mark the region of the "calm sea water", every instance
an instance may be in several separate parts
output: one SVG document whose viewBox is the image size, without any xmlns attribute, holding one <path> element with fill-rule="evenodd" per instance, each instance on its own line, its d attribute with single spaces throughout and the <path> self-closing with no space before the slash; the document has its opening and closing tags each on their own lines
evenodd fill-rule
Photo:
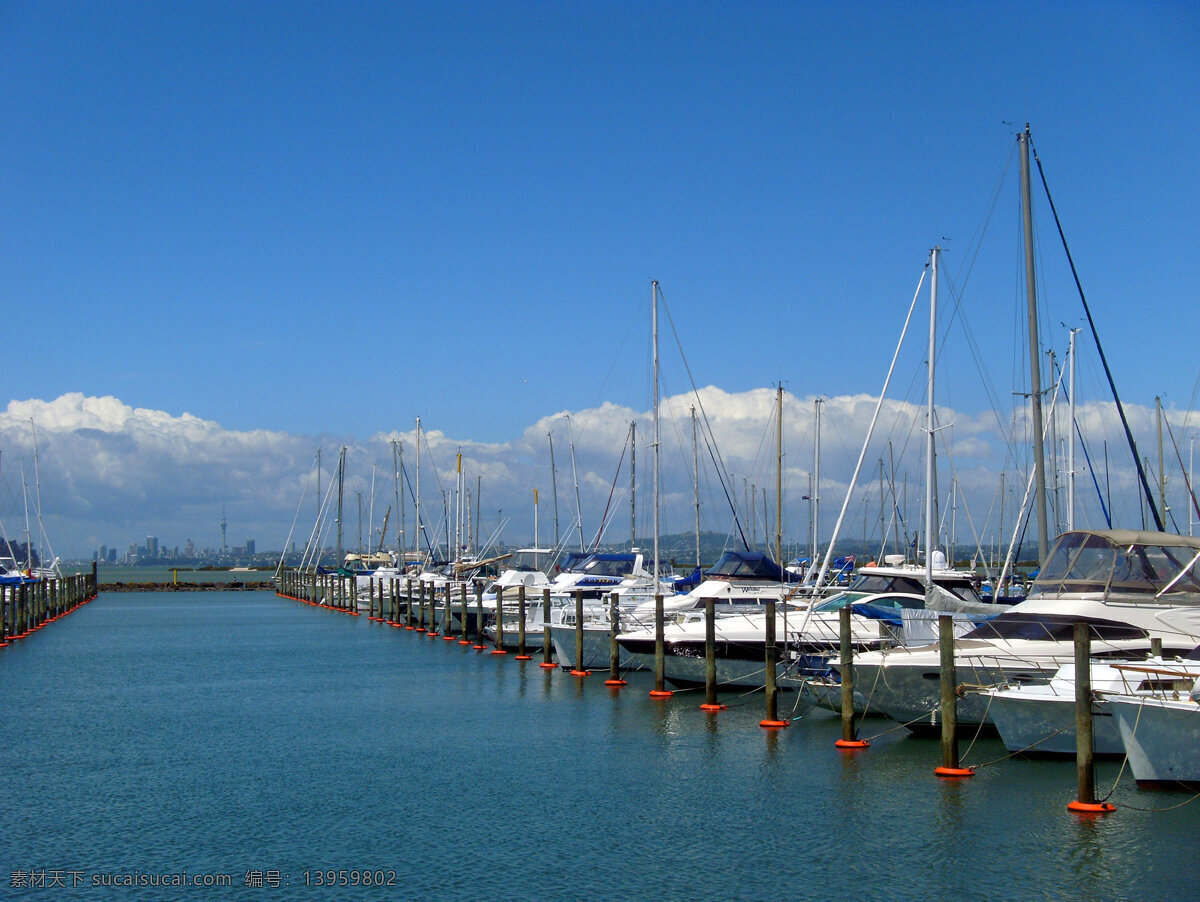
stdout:
<svg viewBox="0 0 1200 902">
<path fill-rule="evenodd" d="M 695 693 L 651 703 L 645 674 L 615 692 L 596 676 L 582 680 L 397 629 L 258 593 L 110 593 L 0 653 L 4 801 L 0 806 L 0 897 L 19 899 L 857 899 L 1195 899 L 1200 868 L 1195 855 L 1200 802 L 1157 813 L 1134 809 L 1179 806 L 1189 795 L 1138 792 L 1126 775 L 1113 796 L 1119 812 L 1102 819 L 1080 819 L 1064 811 L 1075 790 L 1074 763 L 1006 761 L 961 784 L 937 781 L 938 743 L 892 733 L 854 757 L 834 752 L 838 720 L 814 711 L 780 733 L 761 730 L 762 696 L 736 699 L 718 716 L 701 713 Z M 94 888 L 110 874 L 230 874 L 230 888 Z M 396 875 L 392 888 L 314 886 L 331 869 Z M 15 874 L 62 871 L 68 888 L 28 889 L 13 886 Z M 980 740 L 963 756 L 971 764 L 1003 756 L 998 741 Z M 1115 764 L 1099 771 L 1104 790 L 1117 775 Z M 261 875 L 278 886 L 246 887 Z"/>
</svg>

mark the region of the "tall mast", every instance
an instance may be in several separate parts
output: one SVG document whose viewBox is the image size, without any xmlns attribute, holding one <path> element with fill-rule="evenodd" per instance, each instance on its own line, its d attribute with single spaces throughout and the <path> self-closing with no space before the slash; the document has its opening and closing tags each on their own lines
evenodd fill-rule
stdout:
<svg viewBox="0 0 1200 902">
<path fill-rule="evenodd" d="M 1163 441 L 1163 413 L 1160 395 L 1155 397 L 1157 420 L 1157 439 L 1159 486 L 1159 508 L 1165 520 L 1168 511 L 1165 494 L 1167 478 L 1165 473 L 1164 464 Z"/>
<path fill-rule="evenodd" d="M 396 494 L 396 512 L 400 514 L 400 529 L 396 529 L 396 567 L 401 566 L 404 559 L 404 482 L 402 478 L 404 474 L 404 442 L 399 439 L 392 439 L 391 448 L 391 468 L 395 475 L 392 479 L 392 487 Z"/>
<path fill-rule="evenodd" d="M 416 462 L 415 475 L 416 479 L 415 492 L 416 524 L 416 532 L 414 538 L 414 550 L 420 554 L 421 550 L 420 543 L 424 538 L 424 528 L 422 520 L 421 489 L 421 426 L 419 415 L 416 419 Z"/>
<path fill-rule="evenodd" d="M 553 446 L 552 433 L 548 431 L 547 434 L 549 442 L 550 457 L 552 472 L 552 496 L 554 512 L 554 547 L 557 551 L 560 539 L 558 506 L 557 495 L 557 479 Z"/>
<path fill-rule="evenodd" d="M 660 453 L 659 375 L 658 322 L 657 307 L 658 281 L 652 281 L 652 346 L 653 382 L 653 421 L 654 425 L 653 484 L 654 496 L 653 509 L 654 555 L 653 584 L 657 593 L 660 568 L 659 523 L 659 463 Z"/>
<path fill-rule="evenodd" d="M 630 423 L 631 469 L 631 486 L 630 503 L 631 525 L 630 539 L 631 547 L 636 544 L 636 420 Z"/>
<path fill-rule="evenodd" d="M 567 415 L 568 428 L 569 432 L 569 444 L 571 453 L 572 469 L 574 486 L 576 497 L 576 526 L 578 531 L 580 547 L 580 552 L 584 551 L 584 540 L 582 530 L 582 514 L 575 455 L 575 448 L 573 438 L 573 426 L 569 415 Z"/>
<path fill-rule="evenodd" d="M 1042 409 L 1036 290 L 1033 245 L 1029 157 L 1029 127 L 1027 123 L 1025 131 L 1018 136 L 1020 146 L 1022 215 L 1023 221 L 1031 378 L 1031 426 L 1033 434 L 1035 479 L 1038 525 L 1038 561 L 1044 562 L 1048 554 L 1048 533 Z"/>
<path fill-rule="evenodd" d="M 346 448 L 344 445 L 339 451 L 338 478 L 337 542 L 336 565 L 340 569 L 344 564 L 343 525 L 344 465 Z"/>
<path fill-rule="evenodd" d="M 820 397 L 814 400 L 814 461 L 812 493 L 812 547 L 811 552 L 813 565 L 816 566 L 817 556 L 817 548 L 819 541 L 819 509 L 820 487 L 820 455 L 821 433 L 821 407 L 824 402 Z M 779 414 L 782 415 L 782 407 Z"/>
<path fill-rule="evenodd" d="M 699 487 L 698 454 L 697 429 L 697 423 L 695 405 L 691 409 L 693 456 L 694 487 L 695 529 L 695 563 L 698 568 L 701 563 L 700 538 L 700 510 Z"/>
<path fill-rule="evenodd" d="M 1074 495 L 1075 485 L 1075 426 L 1076 404 L 1075 379 L 1076 368 L 1075 347 L 1075 339 L 1079 329 L 1071 329 L 1069 335 L 1069 413 L 1070 421 L 1068 429 L 1067 464 L 1067 529 L 1072 531 L 1075 527 L 1075 499 Z"/>
<path fill-rule="evenodd" d="M 938 281 L 938 267 L 940 248 L 935 246 L 931 253 L 931 289 L 929 335 L 927 371 L 927 399 L 926 422 L 927 441 L 926 452 L 925 565 L 926 587 L 932 586 L 935 517 L 933 512 L 935 488 L 934 484 L 935 478 L 934 388 Z"/>
<path fill-rule="evenodd" d="M 776 537 L 775 560 L 781 567 L 783 562 L 782 549 L 782 507 L 783 431 L 783 392 L 781 381 L 777 387 L 777 468 L 776 491 Z"/>
</svg>

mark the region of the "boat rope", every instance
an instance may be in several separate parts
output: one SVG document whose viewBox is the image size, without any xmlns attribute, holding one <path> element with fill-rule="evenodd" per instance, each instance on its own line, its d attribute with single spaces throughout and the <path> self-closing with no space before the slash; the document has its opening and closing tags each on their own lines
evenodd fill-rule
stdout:
<svg viewBox="0 0 1200 902">
<path fill-rule="evenodd" d="M 973 765 L 977 770 L 991 766 L 1015 758 L 1035 749 L 1044 742 L 1064 732 L 1069 730 L 1074 726 L 1074 722 L 1072 721 L 1021 749 L 1012 751 L 1000 757 L 984 763 Z"/>
</svg>

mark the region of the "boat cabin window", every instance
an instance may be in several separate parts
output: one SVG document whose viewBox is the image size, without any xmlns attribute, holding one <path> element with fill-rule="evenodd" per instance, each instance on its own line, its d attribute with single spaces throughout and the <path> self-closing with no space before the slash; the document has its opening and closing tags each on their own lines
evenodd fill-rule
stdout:
<svg viewBox="0 0 1200 902">
<path fill-rule="evenodd" d="M 609 576 L 622 577 L 631 574 L 634 562 L 632 557 L 620 559 L 610 559 L 597 555 L 586 562 L 582 568 L 584 572 L 594 576 Z"/>
<path fill-rule="evenodd" d="M 921 580 L 916 577 L 861 572 L 850 584 L 849 591 L 870 594 L 874 594 L 892 591 L 918 594 L 924 594 L 924 586 Z"/>
<path fill-rule="evenodd" d="M 1005 639 L 1049 640 L 1061 642 L 1072 642 L 1075 618 L 1064 615 L 1026 614 L 1013 612 L 1003 614 L 984 623 L 964 635 L 964 639 L 982 639 L 986 640 Z M 1088 620 L 1093 639 L 1114 641 L 1144 639 L 1148 638 L 1146 631 L 1128 624 L 1099 620 Z"/>
</svg>

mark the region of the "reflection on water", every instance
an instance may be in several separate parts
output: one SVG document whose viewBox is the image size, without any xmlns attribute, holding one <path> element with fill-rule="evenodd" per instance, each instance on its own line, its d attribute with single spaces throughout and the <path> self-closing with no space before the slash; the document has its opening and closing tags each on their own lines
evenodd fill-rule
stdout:
<svg viewBox="0 0 1200 902">
<path fill-rule="evenodd" d="M 1064 810 L 1075 791 L 1073 763 L 1007 760 L 997 740 L 982 738 L 964 750 L 964 764 L 999 761 L 960 783 L 935 778 L 940 745 L 872 721 L 861 732 L 879 734 L 865 752 L 839 753 L 840 720 L 816 709 L 784 730 L 763 730 L 763 696 L 725 699 L 730 709 L 709 716 L 698 709 L 702 693 L 650 700 L 651 675 L 630 673 L 625 689 L 607 689 L 601 674 L 578 678 L 373 623 L 257 593 L 104 595 L 54 626 L 0 652 L 0 685 L 4 686 L 6 803 L 0 807 L 0 859 L 15 867 L 234 873 L 235 887 L 204 898 L 246 898 L 242 880 L 249 869 L 276 869 L 291 876 L 291 885 L 257 892 L 276 899 L 375 898 L 362 890 L 306 890 L 302 873 L 320 868 L 391 868 L 401 881 L 392 898 L 830 898 L 849 886 L 855 899 L 1193 898 L 1198 869 L 1192 854 L 1200 806 L 1150 814 L 1125 807 L 1106 819 L 1079 819 Z M 1125 780 L 1113 801 L 1163 808 L 1187 797 L 1140 793 Z M 1116 777 L 1116 766 L 1102 765 L 1098 778 L 1106 789 Z M 63 898 L 105 898 L 85 886 Z M 123 898 L 173 898 L 147 890 Z M 789 712 L 796 698 L 784 694 L 779 713 Z"/>
</svg>

